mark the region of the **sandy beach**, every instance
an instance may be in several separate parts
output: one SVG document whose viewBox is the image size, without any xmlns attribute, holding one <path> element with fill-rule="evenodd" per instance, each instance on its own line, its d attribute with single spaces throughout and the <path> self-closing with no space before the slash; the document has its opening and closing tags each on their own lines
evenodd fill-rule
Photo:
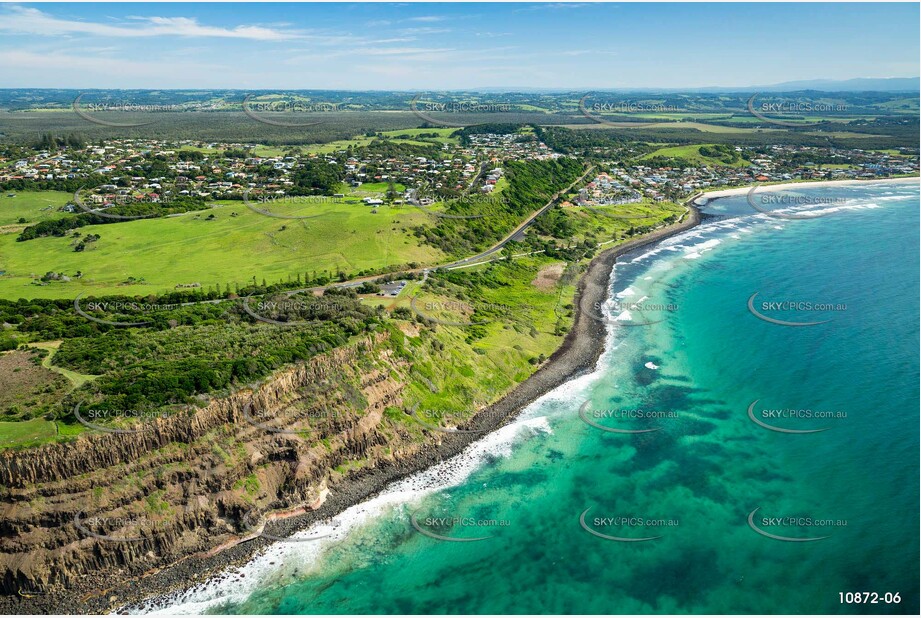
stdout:
<svg viewBox="0 0 921 618">
<path fill-rule="evenodd" d="M 821 186 L 827 187 L 836 186 L 885 183 L 919 184 L 921 177 L 902 177 L 898 178 L 887 178 L 860 180 L 841 180 L 809 181 L 789 182 L 774 184 L 767 183 L 705 192 L 701 195 L 694 199 L 694 204 L 700 206 L 705 204 L 715 199 L 747 194 L 754 186 L 769 188 L 773 190 L 786 190 L 806 186 L 812 187 Z"/>
</svg>

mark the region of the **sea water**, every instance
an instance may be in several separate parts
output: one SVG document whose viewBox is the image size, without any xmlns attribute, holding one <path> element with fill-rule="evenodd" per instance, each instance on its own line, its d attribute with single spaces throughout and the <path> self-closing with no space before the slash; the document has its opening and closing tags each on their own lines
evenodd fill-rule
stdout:
<svg viewBox="0 0 921 618">
<path fill-rule="evenodd" d="M 608 344 L 595 372 L 579 378 L 536 401 L 512 424 L 488 436 L 449 462 L 391 486 L 377 497 L 297 536 L 320 540 L 280 543 L 223 578 L 133 610 L 178 613 L 327 614 L 346 613 L 582 613 L 918 613 L 919 391 L 919 197 L 918 184 L 870 183 L 827 187 L 796 186 L 794 194 L 807 200 L 781 202 L 768 216 L 753 209 L 744 195 L 716 200 L 704 207 L 707 218 L 698 228 L 618 259 L 608 305 L 593 315 L 608 324 Z M 843 603 L 856 592 L 877 593 L 877 603 Z"/>
</svg>

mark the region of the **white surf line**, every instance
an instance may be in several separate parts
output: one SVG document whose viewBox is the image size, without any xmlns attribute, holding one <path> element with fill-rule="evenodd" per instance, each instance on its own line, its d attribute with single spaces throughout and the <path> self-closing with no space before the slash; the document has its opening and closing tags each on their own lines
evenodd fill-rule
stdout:
<svg viewBox="0 0 921 618">
<path fill-rule="evenodd" d="M 911 184 L 918 185 L 920 176 L 910 176 L 908 177 L 861 179 L 848 179 L 813 181 L 808 180 L 795 182 L 785 181 L 776 184 L 766 183 L 718 189 L 705 192 L 694 199 L 694 203 L 703 206 L 711 201 L 721 198 L 743 195 L 750 191 L 753 186 L 765 189 L 765 193 L 779 190 L 802 189 L 813 187 L 844 187 L 849 186 L 858 187 L 866 185 L 891 183 L 892 184 Z M 703 204 L 698 204 L 699 200 L 703 200 Z"/>
<path fill-rule="evenodd" d="M 409 504 L 431 494 L 460 484 L 481 467 L 488 456 L 508 456 L 520 438 L 520 430 L 551 432 L 548 415 L 541 415 L 541 404 L 554 400 L 564 403 L 571 402 L 574 395 L 595 380 L 619 345 L 614 325 L 608 324 L 604 351 L 600 356 L 593 371 L 573 379 L 542 395 L 526 406 L 511 422 L 469 445 L 459 455 L 388 486 L 378 496 L 347 509 L 330 521 L 316 524 L 296 534 L 293 538 L 311 536 L 320 531 L 332 531 L 332 536 L 327 542 L 307 543 L 277 543 L 239 569 L 222 571 L 223 578 L 219 581 L 214 579 L 185 591 L 151 600 L 142 605 L 126 608 L 130 614 L 146 613 L 172 615 L 200 613 L 222 603 L 243 603 L 256 591 L 275 585 L 272 578 L 281 572 L 282 566 L 293 564 L 301 568 L 315 567 L 321 556 L 321 548 L 344 537 L 356 527 L 379 517 L 395 506 Z M 703 231 L 737 229 L 736 225 L 715 223 L 707 226 L 699 226 L 663 240 L 657 249 L 642 253 L 634 262 L 658 254 L 666 243 L 676 249 L 689 249 L 695 246 L 679 246 L 685 241 L 700 237 Z M 242 580 L 234 577 L 238 572 L 246 575 Z M 612 282 L 617 268 L 616 263 L 612 268 Z M 755 220 L 768 219 L 764 216 L 754 216 Z M 455 267 L 463 268 L 487 262 Z"/>
<path fill-rule="evenodd" d="M 426 496 L 461 484 L 494 457 L 509 457 L 519 439 L 538 433 L 552 433 L 547 417 L 522 418 L 543 396 L 530 404 L 511 422 L 469 445 L 460 454 L 401 480 L 390 484 L 378 495 L 348 508 L 328 521 L 316 523 L 292 536 L 292 540 L 322 535 L 330 536 L 315 542 L 276 542 L 241 567 L 223 569 L 209 580 L 190 589 L 151 599 L 143 603 L 122 608 L 113 613 L 178 615 L 198 614 L 224 603 L 241 604 L 261 590 L 277 587 L 280 579 L 295 581 L 319 566 L 325 549 L 344 540 L 355 529 L 387 515 L 400 506 L 418 503 Z"/>
</svg>

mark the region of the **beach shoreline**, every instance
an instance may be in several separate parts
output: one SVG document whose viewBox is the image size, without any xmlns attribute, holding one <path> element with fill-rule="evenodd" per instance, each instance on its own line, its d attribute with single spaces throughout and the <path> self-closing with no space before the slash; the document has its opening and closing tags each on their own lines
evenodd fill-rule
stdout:
<svg viewBox="0 0 921 618">
<path fill-rule="evenodd" d="M 887 183 L 910 184 L 919 184 L 921 177 L 917 176 L 891 178 L 831 180 L 788 182 L 773 184 L 768 183 L 708 191 L 692 199 L 696 206 L 703 206 L 716 199 L 748 194 L 753 188 L 761 187 L 771 190 L 787 190 L 805 186 L 814 187 L 818 186 L 827 187 Z"/>
</svg>

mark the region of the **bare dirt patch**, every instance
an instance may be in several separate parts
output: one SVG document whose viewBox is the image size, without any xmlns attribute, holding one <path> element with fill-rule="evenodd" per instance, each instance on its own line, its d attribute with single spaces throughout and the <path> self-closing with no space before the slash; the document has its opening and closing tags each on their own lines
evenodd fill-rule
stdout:
<svg viewBox="0 0 921 618">
<path fill-rule="evenodd" d="M 548 291 L 553 289 L 559 281 L 564 271 L 564 264 L 560 263 L 548 265 L 542 268 L 531 283 L 537 288 L 543 291 Z"/>
<path fill-rule="evenodd" d="M 398 324 L 398 328 L 406 335 L 413 338 L 418 337 L 420 333 L 419 327 L 416 324 L 401 322 Z"/>
<path fill-rule="evenodd" d="M 0 390 L 0 414 L 28 418 L 32 418 L 44 411 L 50 404 L 60 399 L 67 391 L 69 384 L 66 378 L 40 365 L 43 354 L 37 351 L 28 351 L 16 350 L 0 355 L 0 382 L 3 386 Z"/>
</svg>

